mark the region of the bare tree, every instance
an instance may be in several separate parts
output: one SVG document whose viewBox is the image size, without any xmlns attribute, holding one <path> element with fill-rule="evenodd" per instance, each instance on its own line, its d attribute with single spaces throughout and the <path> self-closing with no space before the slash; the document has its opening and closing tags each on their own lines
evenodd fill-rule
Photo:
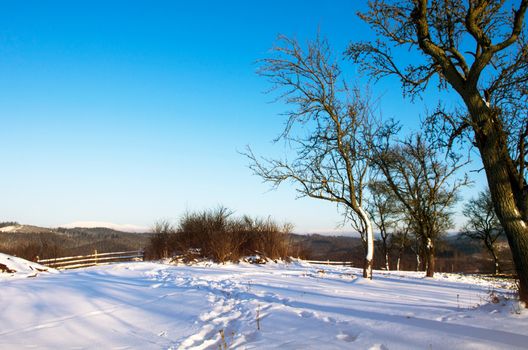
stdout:
<svg viewBox="0 0 528 350">
<path fill-rule="evenodd" d="M 372 220 L 378 229 L 380 234 L 382 251 L 385 263 L 386 270 L 390 270 L 390 252 L 391 254 L 393 240 L 392 239 L 393 234 L 401 217 L 402 208 L 399 208 L 398 201 L 388 184 L 382 181 L 374 181 L 369 184 L 369 189 L 370 195 L 368 203 L 369 212 L 372 216 Z"/>
<path fill-rule="evenodd" d="M 333 60 L 330 48 L 326 40 L 318 39 L 308 44 L 305 52 L 296 40 L 280 37 L 280 46 L 273 49 L 273 57 L 262 60 L 260 74 L 268 78 L 280 92 L 279 98 L 295 108 L 286 113 L 288 118 L 284 131 L 278 139 L 283 139 L 292 145 L 296 157 L 292 160 L 288 160 L 257 158 L 249 148 L 246 154 L 250 159 L 250 168 L 265 180 L 276 186 L 288 181 L 294 182 L 301 196 L 324 200 L 335 203 L 345 211 L 345 216 L 354 216 L 360 220 L 366 232 L 368 249 L 366 256 L 365 277 L 372 278 L 373 248 L 374 244 L 371 220 L 364 208 L 364 189 L 370 178 L 370 161 L 371 151 L 370 142 L 374 127 L 373 111 L 368 98 L 363 97 L 357 88 L 349 88 L 341 78 L 341 71 L 337 63 Z"/>
<path fill-rule="evenodd" d="M 381 148 L 376 160 L 376 164 L 410 219 L 410 227 L 420 241 L 420 248 L 426 263 L 426 276 L 433 277 L 435 268 L 435 249 L 437 238 L 452 226 L 450 208 L 456 203 L 458 190 L 467 183 L 467 178 L 461 179 L 454 179 L 457 170 L 465 164 L 457 157 L 448 157 L 449 163 L 442 162 L 438 150 L 427 144 L 420 135 L 414 135 L 399 144 Z"/>
<path fill-rule="evenodd" d="M 497 253 L 496 242 L 500 236 L 504 236 L 504 231 L 495 213 L 492 199 L 489 190 L 486 190 L 479 193 L 478 197 L 470 200 L 465 206 L 463 212 L 468 221 L 461 233 L 462 235 L 475 240 L 481 241 L 484 246 L 492 257 L 493 258 L 495 275 L 501 272 Z"/>
<path fill-rule="evenodd" d="M 528 1 L 454 0 L 375 0 L 369 2 L 369 10 L 358 15 L 371 26 L 379 37 L 377 41 L 351 44 L 347 54 L 376 79 L 391 75 L 400 78 L 405 93 L 413 95 L 423 92 L 430 82 L 436 79 L 440 87 L 448 88 L 460 97 L 464 107 L 462 111 L 439 114 L 429 122 L 437 124 L 447 137 L 447 145 L 463 136 L 469 136 L 470 141 L 478 148 L 487 178 L 496 213 L 506 233 L 512 253 L 520 283 L 520 299 L 528 303 L 528 185 L 526 175 L 528 126 L 527 103 L 528 65 L 527 30 L 524 22 Z M 412 62 L 404 67 L 395 60 L 397 48 L 410 49 L 414 54 Z"/>
</svg>

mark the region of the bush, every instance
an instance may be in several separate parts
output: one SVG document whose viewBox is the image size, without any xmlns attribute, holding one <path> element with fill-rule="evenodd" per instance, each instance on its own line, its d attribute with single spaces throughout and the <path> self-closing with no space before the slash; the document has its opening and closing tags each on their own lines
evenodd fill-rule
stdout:
<svg viewBox="0 0 528 350">
<path fill-rule="evenodd" d="M 174 238 L 174 234 L 175 230 L 170 222 L 166 220 L 158 220 L 151 229 L 153 234 L 150 239 L 150 243 L 145 252 L 145 257 L 148 259 L 157 259 L 168 258 L 172 252 L 172 244 L 171 240 Z"/>
<path fill-rule="evenodd" d="M 240 218 L 233 217 L 233 212 L 224 207 L 198 212 L 186 213 L 181 219 L 176 230 L 167 222 L 157 223 L 154 228 L 154 233 L 148 250 L 150 258 L 161 258 L 176 255 L 187 256 L 191 255 L 211 259 L 217 262 L 237 261 L 244 256 L 258 254 L 271 259 L 286 258 L 290 255 L 290 240 L 288 235 L 291 229 L 290 225 L 280 226 L 270 219 L 254 219 L 248 216 L 244 216 Z"/>
</svg>

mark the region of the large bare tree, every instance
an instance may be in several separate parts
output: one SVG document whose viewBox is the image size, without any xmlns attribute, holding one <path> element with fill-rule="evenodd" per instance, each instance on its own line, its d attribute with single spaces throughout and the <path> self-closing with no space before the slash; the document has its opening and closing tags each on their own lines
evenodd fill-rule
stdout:
<svg viewBox="0 0 528 350">
<path fill-rule="evenodd" d="M 271 81 L 275 89 L 280 92 L 279 98 L 294 108 L 286 113 L 287 119 L 285 128 L 278 140 L 283 139 L 292 146 L 293 159 L 268 159 L 256 157 L 249 148 L 246 154 L 250 159 L 250 168 L 265 180 L 276 186 L 288 181 L 294 182 L 301 196 L 329 201 L 337 204 L 344 212 L 345 217 L 352 215 L 359 220 L 366 233 L 368 247 L 364 272 L 365 277 L 372 278 L 372 267 L 374 251 L 373 231 L 370 217 L 364 208 L 365 187 L 371 175 L 370 168 L 371 149 L 370 142 L 375 126 L 372 108 L 369 102 L 356 88 L 349 88 L 342 78 L 338 63 L 334 60 L 328 42 L 319 38 L 307 44 L 305 49 L 295 40 L 284 37 L 280 37 L 278 46 L 273 49 L 272 57 L 263 60 L 259 72 Z"/>
<path fill-rule="evenodd" d="M 423 92 L 430 82 L 437 82 L 460 97 L 463 108 L 457 112 L 443 113 L 440 124 L 451 142 L 460 136 L 468 135 L 480 154 L 496 212 L 508 238 L 520 283 L 520 299 L 528 303 L 528 190 L 526 174 L 527 157 L 528 118 L 527 114 L 528 50 L 526 43 L 525 13 L 528 7 L 528 0 L 507 1 L 501 0 L 408 0 L 404 1 L 388 0 L 369 1 L 369 10 L 360 14 L 361 18 L 371 26 L 379 37 L 377 41 L 351 44 L 347 54 L 376 79 L 390 75 L 399 77 L 405 92 L 412 95 Z M 399 47 L 413 52 L 413 60 L 406 63 L 397 61 L 396 52 Z"/>
<path fill-rule="evenodd" d="M 399 143 L 381 148 L 378 154 L 374 159 L 378 168 L 396 197 L 403 207 L 409 219 L 411 229 L 420 241 L 420 248 L 426 264 L 426 276 L 433 277 L 435 269 L 435 249 L 438 238 L 451 226 L 451 208 L 457 202 L 459 189 L 467 184 L 467 178 L 459 179 L 455 178 L 457 171 L 466 163 L 460 161 L 459 157 L 453 156 L 445 158 L 433 147 L 425 142 L 420 135 L 414 135 Z"/>
</svg>

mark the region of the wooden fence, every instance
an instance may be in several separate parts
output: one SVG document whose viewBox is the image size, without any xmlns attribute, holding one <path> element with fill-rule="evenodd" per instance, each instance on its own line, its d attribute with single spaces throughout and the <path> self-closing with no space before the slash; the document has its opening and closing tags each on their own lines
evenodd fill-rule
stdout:
<svg viewBox="0 0 528 350">
<path fill-rule="evenodd" d="M 353 266 L 353 262 L 349 261 L 328 261 L 330 260 L 325 261 L 307 260 L 304 261 L 313 264 L 329 265 L 342 266 Z"/>
<path fill-rule="evenodd" d="M 138 251 L 125 251 L 121 252 L 99 253 L 95 249 L 94 254 L 55 258 L 49 259 L 39 259 L 37 256 L 37 262 L 46 266 L 58 269 L 71 269 L 99 265 L 103 265 L 111 263 L 127 261 L 144 261 L 144 252 L 140 250 Z"/>
</svg>

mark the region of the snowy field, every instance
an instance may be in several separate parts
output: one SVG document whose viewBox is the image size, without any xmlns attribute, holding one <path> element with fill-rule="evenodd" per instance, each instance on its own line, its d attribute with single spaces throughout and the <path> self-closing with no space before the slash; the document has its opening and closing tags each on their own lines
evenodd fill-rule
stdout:
<svg viewBox="0 0 528 350">
<path fill-rule="evenodd" d="M 144 262 L 119 264 L 55 273 L 42 273 L 32 278 L 15 278 L 4 273 L 0 275 L 0 349 L 7 349 L 323 349 L 528 349 L 528 313 L 506 297 L 511 296 L 506 284 L 455 275 L 439 275 L 434 279 L 426 279 L 415 273 L 375 273 L 375 280 L 369 281 L 358 277 L 361 271 L 357 269 L 310 265 L 304 263 L 255 265 L 246 264 L 175 266 Z M 493 292 L 500 296 L 497 300 L 489 295 Z"/>
</svg>

